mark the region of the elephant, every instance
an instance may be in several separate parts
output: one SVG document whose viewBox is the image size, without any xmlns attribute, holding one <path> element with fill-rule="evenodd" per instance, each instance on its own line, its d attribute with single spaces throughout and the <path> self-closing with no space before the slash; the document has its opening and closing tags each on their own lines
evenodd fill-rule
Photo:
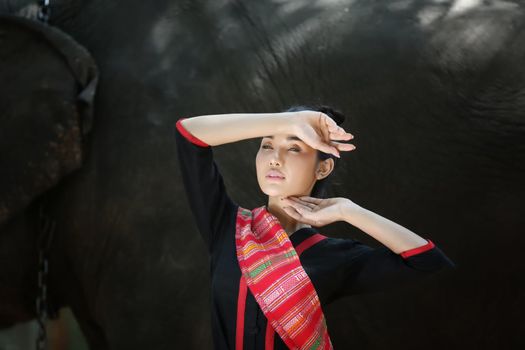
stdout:
<svg viewBox="0 0 525 350">
<path fill-rule="evenodd" d="M 346 197 L 431 239 L 458 265 L 454 272 L 439 273 L 414 284 L 370 294 L 355 295 L 328 306 L 325 312 L 335 349 L 395 349 L 488 348 L 520 348 L 525 324 L 518 313 L 524 306 L 521 251 L 524 244 L 522 203 L 525 196 L 525 24 L 525 10 L 519 1 L 413 0 L 268 1 L 52 0 L 49 25 L 71 36 L 92 54 L 100 73 L 93 109 L 93 120 L 82 164 L 43 193 L 46 212 L 57 224 L 49 252 L 49 294 L 55 308 L 71 307 L 91 349 L 211 349 L 209 260 L 185 198 L 173 135 L 177 119 L 205 114 L 274 112 L 286 110 L 290 105 L 321 103 L 337 107 L 348 116 L 343 127 L 354 135 L 357 149 L 340 160 L 329 195 Z M 33 304 L 36 296 L 36 202 L 29 202 L 8 220 L 0 230 L 0 297 L 0 325 L 4 327 L 36 317 Z M 262 206 L 265 196 L 257 190 L 254 163 L 259 141 L 253 139 L 214 148 L 214 156 L 233 199 L 244 207 Z M 339 223 L 321 228 L 330 237 L 351 237 L 375 247 L 379 243 L 349 224 Z M 0 1 L 1 13 L 20 13 L 29 1 Z M 11 87 L 2 84 L 2 95 Z"/>
</svg>

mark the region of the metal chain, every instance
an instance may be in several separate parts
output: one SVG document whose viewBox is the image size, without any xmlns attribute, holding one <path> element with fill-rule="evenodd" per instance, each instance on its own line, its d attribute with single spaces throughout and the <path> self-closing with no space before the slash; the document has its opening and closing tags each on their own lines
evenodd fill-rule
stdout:
<svg viewBox="0 0 525 350">
<path fill-rule="evenodd" d="M 47 24 L 48 23 L 51 11 L 49 3 L 50 3 L 50 0 L 40 0 L 38 1 L 39 5 L 39 10 L 37 16 L 38 19 L 43 22 Z"/>
<path fill-rule="evenodd" d="M 54 234 L 57 223 L 44 213 L 44 200 L 42 199 L 39 204 L 38 209 L 37 237 L 38 251 L 38 290 L 36 298 L 36 310 L 38 326 L 38 333 L 36 341 L 36 350 L 46 350 L 47 346 L 47 341 L 46 322 L 48 318 L 57 318 L 57 311 L 50 308 L 48 302 L 47 294 L 49 263 L 49 250 Z M 37 15 L 37 19 L 48 25 L 51 11 L 50 6 L 50 0 L 38 0 L 39 7 Z"/>
<path fill-rule="evenodd" d="M 53 238 L 56 226 L 56 222 L 44 213 L 44 208 L 43 201 L 39 202 L 38 223 L 38 252 L 39 256 L 38 269 L 38 291 L 36 299 L 36 308 L 37 320 L 39 328 L 36 343 L 36 350 L 45 350 L 47 343 L 46 322 L 48 317 L 56 317 L 48 306 L 47 292 L 48 272 L 48 261 L 50 244 Z"/>
<path fill-rule="evenodd" d="M 57 318 L 57 310 L 51 309 L 48 302 L 47 287 L 48 287 L 49 255 L 49 250 L 54 234 L 57 223 L 44 213 L 44 202 L 43 198 L 38 205 L 38 221 L 37 232 L 38 236 L 37 240 L 38 248 L 38 290 L 36 298 L 36 310 L 38 326 L 38 333 L 36 341 L 36 350 L 47 350 L 47 341 L 46 322 L 48 318 Z M 50 6 L 50 0 L 38 0 L 39 7 L 37 19 L 48 25 L 51 11 Z"/>
</svg>

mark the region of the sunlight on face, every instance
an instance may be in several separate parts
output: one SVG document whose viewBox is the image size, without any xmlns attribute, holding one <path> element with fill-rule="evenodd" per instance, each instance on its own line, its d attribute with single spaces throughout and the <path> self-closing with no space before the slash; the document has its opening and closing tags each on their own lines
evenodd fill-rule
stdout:
<svg viewBox="0 0 525 350">
<path fill-rule="evenodd" d="M 293 135 L 281 134 L 277 134 L 272 136 L 263 137 L 256 157 L 256 165 L 257 179 L 262 192 L 269 196 L 300 196 L 309 195 L 316 181 L 315 172 L 317 168 L 317 150 L 309 146 Z M 269 177 L 267 176 L 271 170 L 277 170 L 273 175 L 278 176 L 282 176 L 283 178 Z"/>
</svg>

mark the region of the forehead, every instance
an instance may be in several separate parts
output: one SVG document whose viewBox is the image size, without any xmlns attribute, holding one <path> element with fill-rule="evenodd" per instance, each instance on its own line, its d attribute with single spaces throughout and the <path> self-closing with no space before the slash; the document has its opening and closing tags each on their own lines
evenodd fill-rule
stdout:
<svg viewBox="0 0 525 350">
<path fill-rule="evenodd" d="M 296 136 L 295 135 L 291 135 L 288 134 L 283 136 L 286 136 L 286 140 L 289 141 L 294 140 L 303 142 L 302 141 L 302 140 Z M 267 139 L 265 138 L 272 139 L 272 140 L 276 137 L 272 136 L 263 136 L 263 139 Z"/>
</svg>

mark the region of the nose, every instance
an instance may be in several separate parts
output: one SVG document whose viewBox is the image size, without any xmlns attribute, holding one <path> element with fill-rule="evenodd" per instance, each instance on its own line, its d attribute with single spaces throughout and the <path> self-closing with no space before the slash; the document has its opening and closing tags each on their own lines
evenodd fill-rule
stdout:
<svg viewBox="0 0 525 350">
<path fill-rule="evenodd" d="M 281 153 L 277 150 L 273 152 L 270 159 L 270 165 L 273 166 L 277 165 L 281 165 L 280 154 Z"/>
</svg>

